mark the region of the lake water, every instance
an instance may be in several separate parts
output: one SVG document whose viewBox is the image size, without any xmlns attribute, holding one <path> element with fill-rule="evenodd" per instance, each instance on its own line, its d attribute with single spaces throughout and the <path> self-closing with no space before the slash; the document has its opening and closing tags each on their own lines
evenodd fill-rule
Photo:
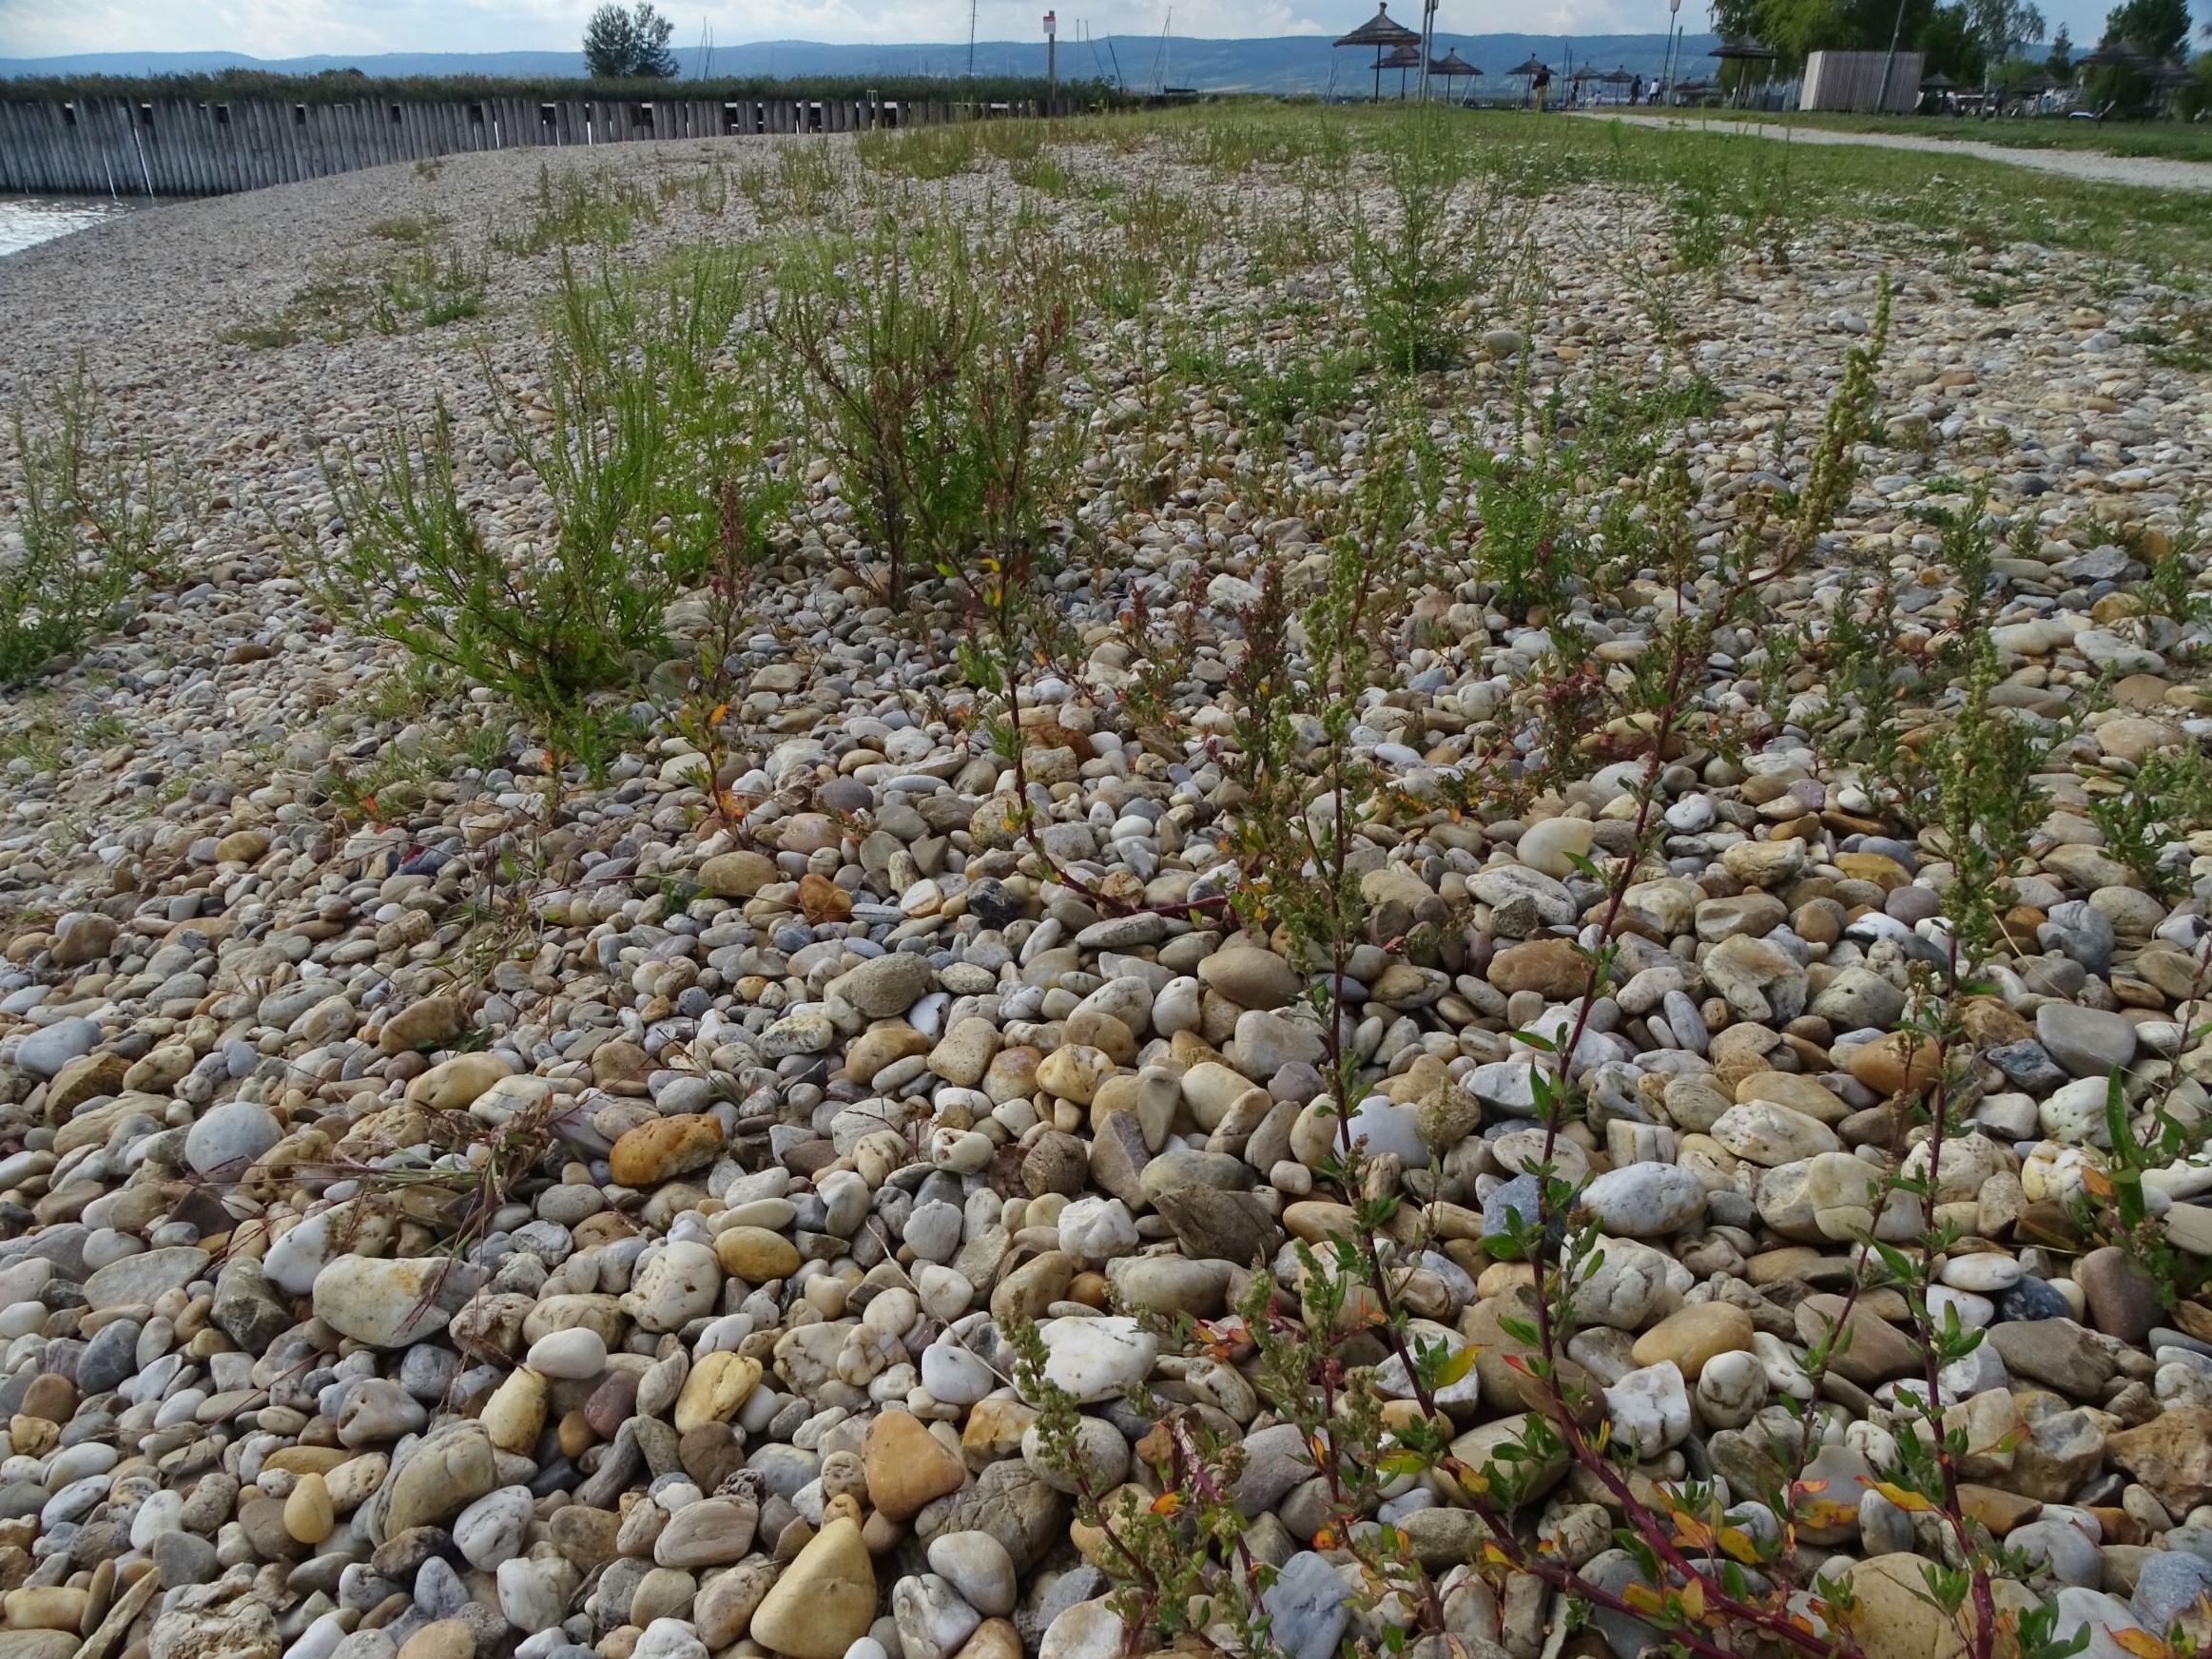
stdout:
<svg viewBox="0 0 2212 1659">
<path fill-rule="evenodd" d="M 103 198 L 15 197 L 0 196 L 0 257 L 11 254 L 131 210 L 131 204 Z"/>
</svg>

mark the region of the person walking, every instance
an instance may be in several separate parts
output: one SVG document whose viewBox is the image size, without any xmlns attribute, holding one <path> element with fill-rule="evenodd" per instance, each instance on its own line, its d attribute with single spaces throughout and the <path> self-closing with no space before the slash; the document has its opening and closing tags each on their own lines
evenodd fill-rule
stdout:
<svg viewBox="0 0 2212 1659">
<path fill-rule="evenodd" d="M 1638 74 L 1632 79 L 1629 104 L 1633 107 L 1642 103 L 1643 83 L 1641 76 Z"/>
<path fill-rule="evenodd" d="M 1545 106 L 1546 96 L 1552 76 L 1548 65 L 1540 68 L 1531 80 L 1531 95 L 1533 108 L 1538 112 L 1543 112 Z"/>
</svg>

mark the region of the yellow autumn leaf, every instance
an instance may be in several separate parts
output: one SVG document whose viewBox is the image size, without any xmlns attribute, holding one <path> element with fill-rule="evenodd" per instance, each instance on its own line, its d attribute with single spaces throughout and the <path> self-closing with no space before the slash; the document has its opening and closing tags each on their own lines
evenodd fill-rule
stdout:
<svg viewBox="0 0 2212 1659">
<path fill-rule="evenodd" d="M 1439 1389 L 1451 1386 L 1463 1379 L 1473 1366 L 1476 1357 L 1476 1348 L 1470 1343 L 1446 1359 L 1438 1373 L 1436 1385 Z"/>
<path fill-rule="evenodd" d="M 1635 1612 L 1657 1614 L 1662 1610 L 1663 1602 L 1661 1594 L 1652 1587 L 1639 1583 L 1631 1583 L 1621 1591 L 1621 1600 Z"/>
<path fill-rule="evenodd" d="M 2116 1629 L 2109 1631 L 2114 1640 L 2128 1652 L 2140 1659 L 2171 1659 L 2172 1650 L 2167 1644 L 2147 1630 L 2140 1629 Z"/>
<path fill-rule="evenodd" d="M 1692 1620 L 1701 1620 L 1705 1612 L 1705 1599 L 1702 1580 L 1691 1576 L 1680 1592 L 1680 1601 L 1685 1611 Z"/>
<path fill-rule="evenodd" d="M 1750 1534 L 1738 1528 L 1724 1528 L 1718 1533 L 1717 1545 L 1726 1553 L 1742 1564 L 1756 1564 L 1759 1558 L 1757 1543 Z"/>
<path fill-rule="evenodd" d="M 1873 1489 L 1908 1514 L 1932 1512 L 1936 1506 L 1925 1495 L 1892 1482 L 1873 1482 Z"/>
</svg>

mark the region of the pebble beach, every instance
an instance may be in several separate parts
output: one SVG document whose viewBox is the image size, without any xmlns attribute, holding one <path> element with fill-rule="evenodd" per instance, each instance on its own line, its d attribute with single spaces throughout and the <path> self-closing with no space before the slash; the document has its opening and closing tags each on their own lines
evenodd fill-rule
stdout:
<svg viewBox="0 0 2212 1659">
<path fill-rule="evenodd" d="M 1962 1509 L 2092 1659 L 2212 1635 L 2212 824 L 2166 824 L 2150 877 L 2108 844 L 2094 804 L 2212 739 L 2211 620 L 2145 597 L 2163 561 L 2190 558 L 2193 506 L 2212 477 L 2212 374 L 2158 356 L 2187 301 L 2161 280 L 2078 253 L 2025 243 L 1918 258 L 1872 224 L 1738 251 L 1712 274 L 1670 274 L 1665 204 L 1597 182 L 1548 187 L 1530 218 L 1526 302 L 1468 311 L 1466 358 L 1425 384 L 1428 414 L 1510 450 L 1518 383 L 1537 400 L 1600 372 L 1703 378 L 1679 441 L 1695 534 L 1717 547 L 1764 491 L 1800 483 L 1847 357 L 1889 295 L 1878 435 L 1816 556 L 1762 589 L 1760 621 L 1718 630 L 1697 705 L 1743 737 L 1656 763 L 1593 727 L 1586 764 L 1485 816 L 1449 803 L 1484 765 L 1534 769 L 1559 618 L 1506 614 L 1483 569 L 1479 529 L 1440 544 L 1349 743 L 1380 782 L 1349 832 L 1366 916 L 1339 976 L 1229 904 L 1240 868 L 1230 686 L 1269 564 L 1310 576 L 1318 556 L 1239 484 L 1236 414 L 1165 372 L 1131 325 L 1086 325 L 1081 394 L 1100 434 L 1078 511 L 1096 552 L 1049 580 L 1048 604 L 1080 646 L 1025 688 L 1019 785 L 955 666 L 962 625 L 941 584 L 900 612 L 872 587 L 834 472 L 817 464 L 736 652 L 739 693 L 722 713 L 730 814 L 702 785 L 698 746 L 637 691 L 641 737 L 595 781 L 560 763 L 482 693 L 411 678 L 404 652 L 320 605 L 288 530 L 331 515 L 316 447 L 451 408 L 487 523 L 522 537 L 545 515 L 502 464 L 484 371 L 527 379 L 554 255 L 494 260 L 482 316 L 415 333 L 238 342 L 401 215 L 475 246 L 525 213 L 540 158 L 493 154 L 165 204 L 0 260 L 0 396 L 25 398 L 81 355 L 127 430 L 189 484 L 190 530 L 174 573 L 71 662 L 0 699 L 0 1659 L 1108 1659 L 1153 1646 L 1116 1597 L 1122 1568 L 1085 1502 L 1154 1508 L 1171 1446 L 1202 1435 L 1231 1449 L 1242 1550 L 1264 1564 L 1270 1653 L 1327 1659 L 1407 1632 L 1421 1659 L 1638 1659 L 1657 1633 L 1618 1609 L 1574 1621 L 1550 1584 L 1500 1568 L 1460 1481 L 1430 1469 L 1381 1479 L 1359 1522 L 1393 1526 L 1438 1591 L 1432 1610 L 1379 1593 L 1342 1534 L 1330 1451 L 1272 1405 L 1243 1311 L 1363 1228 L 1392 1278 L 1403 1331 L 1471 1360 L 1432 1399 L 1458 1468 L 1487 1468 L 1540 1405 L 1516 1329 L 1533 1271 L 1496 1242 L 1536 1199 L 1546 1156 L 1602 1241 L 1561 1355 L 1641 1493 L 1710 1482 L 1733 1528 L 1779 1537 L 1777 1480 L 1827 1500 L 1789 1530 L 1808 1575 L 1849 1585 L 1866 1659 L 1965 1651 L 1920 1570 L 1949 1557 L 1931 1517 L 1899 1501 L 1901 1391 L 1923 1386 L 1904 1297 L 1869 1276 L 1872 1243 L 1917 1237 L 1924 1204 L 1950 1235 L 1922 1297 L 1984 1338 L 1939 1369 Z M 2004 718 L 2047 734 L 2027 855 L 2007 873 L 2001 948 L 1961 994 L 1950 1139 L 1928 1146 L 1929 998 L 1951 962 L 1953 851 L 1913 797 L 1838 760 L 1833 691 L 1817 648 L 1876 585 L 1906 672 L 1892 685 L 1900 745 L 1933 743 L 1962 700 L 1940 664 L 1966 618 L 1986 630 Z M 1296 183 L 1254 167 L 1166 309 L 1252 318 L 1263 340 L 1351 337 L 1340 272 L 1257 256 Z M 611 259 L 784 228 L 660 181 L 741 165 L 772 141 L 625 145 L 595 157 L 662 203 Z M 1562 1465 L 1516 1517 L 1547 1554 L 1615 1592 L 1641 1585 L 1617 1493 Z M 1634 570 L 1571 601 L 1599 679 L 1625 683 L 1688 599 Z M 1139 597 L 1197 642 L 1168 719 L 1135 719 Z M 1360 473 L 1373 402 L 1359 398 L 1293 459 L 1301 487 L 1328 494 Z M 1070 173 L 1222 188 L 1173 150 L 1062 145 Z M 1422 1410 L 1404 1365 L 1372 1328 L 1337 1344 L 1354 1384 L 1390 1414 Z M 1363 1093 L 1341 1125 L 1329 1111 L 1320 1012 L 1336 997 Z M 1986 511 L 2003 527 L 1981 591 L 1947 562 L 1947 527 Z M 2099 1233 L 2088 1211 L 2138 1167 L 2145 1216 L 2127 1242 Z M 1015 1341 L 1034 1324 L 1055 1398 L 1081 1416 L 1066 1455 Z M 988 159 L 941 187 L 979 214 L 1023 197 Z M 1241 1653 L 1248 1636 L 1195 1615 L 1184 1646 Z M 1562 1127 L 1538 1115 L 1562 1071 L 1583 1104 Z M 1143 490 L 1110 463 L 1155 422 Z M 1332 1180 L 1346 1139 L 1365 1155 L 1361 1190 Z M 678 600 L 667 631 L 698 637 L 706 608 Z"/>
</svg>

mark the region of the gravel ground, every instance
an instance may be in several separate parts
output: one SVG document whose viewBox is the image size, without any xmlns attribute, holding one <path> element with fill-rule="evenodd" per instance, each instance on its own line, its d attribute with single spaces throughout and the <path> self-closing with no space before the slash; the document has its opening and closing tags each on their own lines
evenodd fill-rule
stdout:
<svg viewBox="0 0 2212 1659">
<path fill-rule="evenodd" d="M 1012 773 L 950 665 L 963 624 L 939 588 L 895 618 L 821 466 L 736 666 L 726 782 L 747 804 L 723 827 L 695 781 L 701 757 L 665 723 L 545 821 L 549 756 L 469 693 L 417 693 L 390 646 L 320 614 L 269 527 L 323 509 L 308 434 L 350 436 L 452 398 L 484 513 L 502 536 L 534 524 L 543 503 L 495 462 L 475 352 L 526 370 L 552 256 L 496 260 L 486 317 L 417 335 L 229 345 L 326 264 L 379 246 L 378 221 L 434 212 L 469 243 L 521 218 L 539 158 L 458 159 L 156 209 L 0 261 L 0 381 L 21 391 L 75 353 L 116 393 L 134 431 L 199 481 L 188 565 L 113 637 L 0 710 L 0 1659 L 1109 1659 L 1123 1649 L 1116 1560 L 1029 1430 L 1009 1331 L 1036 1320 L 1050 1378 L 1082 1406 L 1078 1464 L 1150 1509 L 1165 1445 L 1206 1433 L 1239 1445 L 1252 1553 L 1277 1569 L 1273 1648 L 1321 1659 L 1413 1618 L 1419 1657 L 1635 1659 L 1650 1632 L 1627 1617 L 1565 1637 L 1566 1608 L 1538 1578 L 1479 1560 L 1467 1495 L 1439 1473 L 1396 1476 L 1356 1515 L 1231 1308 L 1271 1274 L 1276 1318 L 1295 1321 L 1299 1244 L 1361 1227 L 1333 1181 L 1315 982 L 1334 984 L 1367 1096 L 1365 1192 L 1404 1201 L 1376 1232 L 1413 1332 L 1477 1350 L 1437 1403 L 1456 1456 L 1489 1468 L 1528 1403 L 1502 1321 L 1516 1316 L 1530 1270 L 1491 1247 L 1531 1202 L 1537 1031 L 1583 1036 L 1566 1059 L 1589 1110 L 1555 1152 L 1606 1242 L 1566 1356 L 1641 1480 L 1713 1479 L 1743 1530 L 1779 1530 L 1769 1476 L 1785 1446 L 1814 1452 L 1828 1519 L 1800 1533 L 1798 1564 L 1850 1579 L 1870 1659 L 1921 1659 L 1949 1637 L 1930 1625 L 1919 1555 L 1947 1546 L 1883 1491 L 1919 1365 L 1860 1238 L 1903 1236 L 1884 1181 L 1931 1162 L 1912 1125 L 1926 1067 L 1911 1026 L 1948 955 L 1952 851 L 1892 779 L 1839 758 L 1834 646 L 1875 590 L 1909 747 L 1956 710 L 1937 666 L 1968 609 L 1943 516 L 1976 485 L 2008 530 L 1985 591 L 2004 716 L 2047 734 L 1988 989 L 1964 999 L 1963 1120 L 1932 1172 L 1937 1217 L 1959 1233 L 1928 1293 L 1989 1339 L 1938 1378 L 1968 1436 L 1967 1500 L 2017 1551 L 2019 1593 L 2052 1602 L 2100 1659 L 2202 1618 L 2212 1580 L 2212 1315 L 2187 1272 L 2212 1257 L 2200 1033 L 2212 831 L 2177 824 L 2154 836 L 2155 888 L 2086 815 L 2212 734 L 2212 627 L 2155 612 L 2134 585 L 2183 532 L 2212 460 L 2212 384 L 2152 355 L 2185 296 L 2033 246 L 1916 266 L 1876 228 L 1838 226 L 1787 248 L 1677 270 L 1665 204 L 1563 188 L 1533 219 L 1541 298 L 1502 314 L 1469 301 L 1456 316 L 1478 349 L 1426 385 L 1431 429 L 1501 451 L 1521 442 L 1506 391 L 1523 370 L 1539 399 L 1601 371 L 1710 379 L 1680 437 L 1702 545 L 1726 544 L 1762 490 L 1799 480 L 1847 350 L 1866 340 L 1885 271 L 1894 289 L 1881 439 L 1814 561 L 1716 635 L 1698 703 L 1742 742 L 1693 742 L 1658 775 L 1656 831 L 1634 843 L 1641 762 L 1598 752 L 1507 809 L 1430 804 L 1490 763 L 1509 773 L 1543 761 L 1552 690 L 1574 669 L 1624 686 L 1679 603 L 1646 573 L 1568 601 L 1587 659 L 1562 664 L 1560 620 L 1507 614 L 1463 513 L 1350 734 L 1407 804 L 1361 806 L 1362 933 L 1339 982 L 1238 928 L 1218 897 L 1259 874 L 1234 859 L 1240 608 L 1270 563 L 1312 575 L 1308 536 L 1238 470 L 1244 418 L 1218 390 L 1164 379 L 1128 324 L 1087 327 L 1100 441 L 1082 511 L 1100 550 L 1049 584 L 1080 646 L 1029 689 L 1024 771 L 1038 827 L 1008 846 Z M 1217 234 L 1168 318 L 1249 319 L 1252 338 L 1286 351 L 1358 332 L 1344 271 L 1262 233 L 1301 203 L 1295 181 L 1249 172 L 1227 188 L 1156 154 L 1095 146 L 1071 158 L 1077 176 L 1202 191 Z M 2165 1300 L 2084 1207 L 2109 1167 L 2107 1073 L 2118 1069 L 2132 1128 L 2174 1121 L 2183 1153 L 2143 1174 L 2182 1292 Z M 1615 1498 L 1578 1475 L 1535 1496 L 1521 1519 L 1596 1583 L 1624 1586 L 1637 1569 L 1606 1547 Z M 1286 457 L 1313 500 L 1359 477 L 1373 401 L 1357 398 Z M 1133 649 L 1117 621 L 1139 592 L 1194 652 L 1141 730 L 1124 694 L 1163 635 Z M 1378 1600 L 1346 1527 L 1379 1519 L 1443 1582 L 1433 1604 Z M 760 234 L 741 195 L 716 217 L 679 192 L 625 262 L 697 239 Z M 650 177 L 761 153 L 762 141 L 623 149 L 592 162 Z M 1411 1392 L 1369 1330 L 1332 1345 L 1397 1425 Z M 1586 957 L 1618 877 L 1629 927 L 1614 979 L 1595 989 Z M 375 818 L 345 817 L 333 772 L 388 768 Z M 950 201 L 1004 209 L 1003 169 L 949 184 Z M 477 1185 L 492 1147 L 531 1148 L 487 1203 Z M 1841 1360 L 1814 1363 L 1839 1321 L 1855 1332 Z M 514 853 L 534 872 L 518 894 L 499 873 Z"/>
<path fill-rule="evenodd" d="M 1620 119 L 1641 126 L 1751 135 L 1803 144 L 1858 145 L 1935 153 L 1964 153 L 1987 160 L 2073 178 L 2163 189 L 2212 192 L 2212 163 L 2105 155 L 2070 149 L 2030 149 L 1962 140 L 1886 133 L 1858 133 L 1741 122 L 1705 123 L 1675 116 L 1623 114 L 1594 110 L 1575 112 L 1598 119 Z"/>
</svg>

